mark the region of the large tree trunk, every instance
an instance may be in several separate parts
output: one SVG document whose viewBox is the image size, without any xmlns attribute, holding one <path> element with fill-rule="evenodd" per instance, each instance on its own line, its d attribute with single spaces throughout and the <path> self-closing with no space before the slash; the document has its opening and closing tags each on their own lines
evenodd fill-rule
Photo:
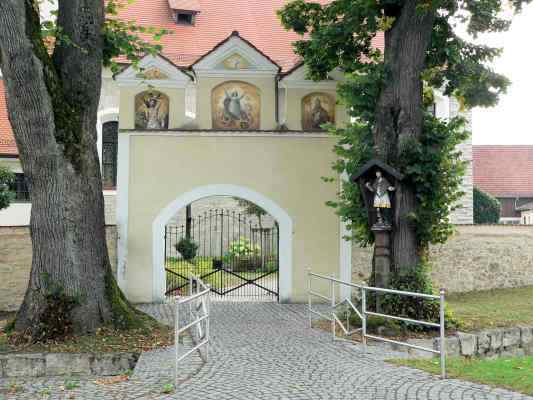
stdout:
<svg viewBox="0 0 533 400">
<path fill-rule="evenodd" d="M 55 306 L 46 297 L 55 288 L 61 288 L 66 296 L 78 300 L 77 305 L 66 319 L 70 320 L 76 333 L 94 332 L 101 325 L 127 326 L 137 321 L 136 314 L 118 288 L 112 274 L 105 237 L 104 205 L 97 147 L 96 119 L 101 86 L 102 46 L 101 30 L 104 18 L 103 0 L 60 0 L 58 22 L 64 33 L 74 44 L 64 40 L 57 43 L 52 59 L 40 39 L 39 18 L 35 0 L 1 0 L 0 5 L 0 65 L 6 82 L 8 110 L 20 154 L 21 163 L 28 182 L 32 202 L 31 229 L 33 257 L 29 285 L 22 305 L 16 317 L 15 330 L 29 331 L 35 339 L 40 336 L 47 308 Z"/>
<path fill-rule="evenodd" d="M 379 98 L 376 111 L 376 128 L 373 136 L 377 157 L 388 163 L 394 165 L 401 156 L 402 146 L 408 145 L 410 139 L 421 137 L 423 122 L 423 85 L 421 80 L 427 49 L 430 43 L 434 17 L 433 12 L 423 12 L 417 8 L 422 2 L 415 0 L 406 0 L 402 6 L 391 10 L 390 14 L 396 18 L 391 29 L 385 32 L 385 54 L 386 82 Z M 421 251 L 413 223 L 408 216 L 415 211 L 417 203 L 413 186 L 399 183 L 397 187 L 393 215 L 393 229 L 392 246 L 393 267 L 399 273 L 415 266 L 420 262 Z"/>
</svg>

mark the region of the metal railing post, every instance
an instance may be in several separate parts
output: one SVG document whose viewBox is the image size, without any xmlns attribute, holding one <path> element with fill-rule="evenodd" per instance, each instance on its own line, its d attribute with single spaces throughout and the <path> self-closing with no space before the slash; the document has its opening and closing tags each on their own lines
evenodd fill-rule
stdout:
<svg viewBox="0 0 533 400">
<path fill-rule="evenodd" d="M 211 301 L 210 292 L 208 292 L 207 295 L 207 308 L 206 306 L 208 318 L 206 320 L 206 327 L 205 336 L 207 340 L 206 351 L 206 363 L 208 360 L 209 355 L 210 337 L 210 325 L 211 305 Z M 210 286 L 207 287 L 210 289 Z"/>
<path fill-rule="evenodd" d="M 192 276 L 190 276 L 189 279 L 189 296 L 191 296 L 192 297 L 194 295 L 193 284 L 194 281 Z M 189 318 L 192 322 L 193 317 L 192 306 L 192 302 L 189 302 Z"/>
<path fill-rule="evenodd" d="M 311 294 L 312 288 L 312 284 L 311 280 L 312 278 L 311 273 L 311 269 L 308 269 L 308 311 L 309 317 L 308 315 L 309 321 L 309 328 L 312 328 L 312 311 L 311 313 L 312 305 L 312 298 Z"/>
<path fill-rule="evenodd" d="M 362 313 L 361 311 L 362 317 L 362 339 L 363 349 L 366 353 L 367 347 L 366 349 L 367 343 L 366 333 L 367 325 L 366 303 L 366 290 L 363 286 L 362 291 Z"/>
<path fill-rule="evenodd" d="M 178 382 L 178 375 L 179 361 L 178 363 L 179 355 L 179 304 L 180 303 L 176 302 L 175 313 L 175 359 L 174 380 L 175 388 L 177 388 Z"/>
<path fill-rule="evenodd" d="M 335 329 L 336 331 L 335 312 L 335 303 L 334 282 L 332 279 L 330 282 L 331 307 L 332 319 L 331 326 L 332 324 L 332 330 L 333 340 L 337 339 L 336 338 L 336 334 Z"/>
<path fill-rule="evenodd" d="M 440 358 L 441 376 L 442 380 L 446 378 L 446 362 L 445 360 L 446 356 L 445 335 L 445 289 L 441 287 L 440 292 L 440 350 Z"/>
</svg>

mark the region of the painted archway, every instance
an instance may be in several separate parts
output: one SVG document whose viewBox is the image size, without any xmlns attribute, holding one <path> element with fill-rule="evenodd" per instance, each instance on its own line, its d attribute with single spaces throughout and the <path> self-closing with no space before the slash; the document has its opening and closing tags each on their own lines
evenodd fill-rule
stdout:
<svg viewBox="0 0 533 400">
<path fill-rule="evenodd" d="M 280 302 L 286 302 L 291 299 L 292 283 L 292 242 L 293 222 L 288 213 L 277 204 L 265 196 L 253 190 L 242 186 L 227 184 L 214 184 L 198 187 L 181 195 L 164 208 L 157 216 L 152 224 L 153 250 L 153 300 L 158 301 L 164 300 L 166 283 L 164 239 L 165 227 L 168 222 L 178 211 L 194 201 L 213 196 L 227 196 L 238 197 L 252 202 L 265 210 L 277 220 L 279 227 L 279 296 Z"/>
</svg>

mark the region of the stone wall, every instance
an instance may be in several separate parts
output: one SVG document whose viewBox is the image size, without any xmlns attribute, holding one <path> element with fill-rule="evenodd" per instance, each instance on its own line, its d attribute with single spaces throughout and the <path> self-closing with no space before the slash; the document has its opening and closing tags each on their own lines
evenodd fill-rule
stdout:
<svg viewBox="0 0 533 400">
<path fill-rule="evenodd" d="M 432 277 L 436 287 L 444 287 L 450 292 L 463 292 L 477 290 L 486 290 L 496 288 L 506 288 L 533 285 L 533 227 L 521 225 L 465 225 L 456 227 L 456 233 L 446 244 L 430 247 L 430 260 L 432 264 Z M 352 255 L 352 274 L 354 281 L 361 281 L 367 279 L 370 273 L 372 252 L 372 248 L 361 248 L 354 243 Z"/>
<path fill-rule="evenodd" d="M 445 341 L 446 353 L 447 357 L 470 357 L 483 358 L 516 357 L 529 356 L 533 355 L 533 326 L 518 326 L 516 327 L 497 328 L 471 333 L 465 333 L 459 332 L 452 336 L 447 337 Z M 440 346 L 440 338 L 433 339 L 411 339 L 407 340 L 408 344 L 439 350 Z M 391 349 L 399 351 L 406 351 L 416 358 L 427 358 L 436 357 L 436 355 L 416 349 L 395 345 L 391 345 Z"/>
<path fill-rule="evenodd" d="M 0 311 L 16 311 L 23 299 L 27 286 L 31 265 L 31 242 L 28 227 L 0 227 Z M 107 240 L 111 262 L 114 273 L 116 273 L 117 258 L 116 255 L 116 244 L 117 240 L 116 227 L 112 226 L 107 226 Z"/>
</svg>

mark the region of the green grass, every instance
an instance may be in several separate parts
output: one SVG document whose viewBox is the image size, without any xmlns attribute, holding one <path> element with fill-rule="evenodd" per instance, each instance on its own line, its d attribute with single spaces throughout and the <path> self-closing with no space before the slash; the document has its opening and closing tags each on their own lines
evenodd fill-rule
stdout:
<svg viewBox="0 0 533 400">
<path fill-rule="evenodd" d="M 496 387 L 501 387 L 533 396 L 533 357 L 522 357 L 520 358 L 478 359 L 452 358 L 447 360 L 447 371 L 448 377 L 471 381 Z M 393 364 L 407 366 L 419 369 L 435 374 L 440 374 L 439 359 L 423 359 L 415 360 L 411 359 L 403 360 L 390 360 Z"/>
<path fill-rule="evenodd" d="M 497 289 L 485 291 L 472 292 L 461 294 L 452 294 L 447 297 L 447 302 L 454 314 L 461 322 L 461 330 L 468 331 L 472 331 L 495 327 L 502 327 L 522 325 L 533 325 L 533 286 L 509 289 Z"/>
<path fill-rule="evenodd" d="M 168 258 L 166 264 L 166 268 L 183 276 L 188 276 L 192 274 L 199 276 L 203 276 L 215 271 L 212 266 L 213 261 L 212 257 L 198 257 L 194 260 L 194 264 L 180 259 Z M 227 289 L 245 282 L 238 277 L 222 271 L 223 272 L 216 272 L 209 276 L 202 278 L 204 282 L 214 288 Z M 187 281 L 171 273 L 167 272 L 167 281 L 172 282 L 172 286 L 180 286 L 186 284 Z M 260 271 L 256 272 L 237 272 L 238 275 L 250 280 L 262 276 L 268 271 Z"/>
</svg>

